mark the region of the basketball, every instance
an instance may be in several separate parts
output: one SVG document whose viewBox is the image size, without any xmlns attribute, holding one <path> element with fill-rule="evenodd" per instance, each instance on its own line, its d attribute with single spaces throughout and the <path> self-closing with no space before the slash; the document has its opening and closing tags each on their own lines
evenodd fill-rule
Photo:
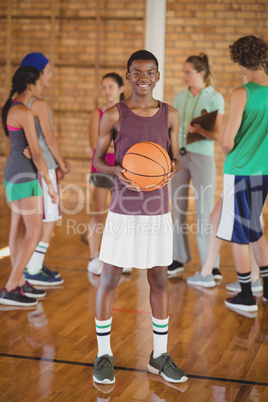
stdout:
<svg viewBox="0 0 268 402">
<path fill-rule="evenodd" d="M 125 154 L 123 160 L 122 165 L 125 170 L 124 175 L 126 178 L 132 181 L 143 191 L 152 191 L 160 188 L 162 185 L 168 174 L 171 170 L 171 163 L 169 155 L 163 147 L 153 142 L 141 142 L 132 146 Z"/>
</svg>

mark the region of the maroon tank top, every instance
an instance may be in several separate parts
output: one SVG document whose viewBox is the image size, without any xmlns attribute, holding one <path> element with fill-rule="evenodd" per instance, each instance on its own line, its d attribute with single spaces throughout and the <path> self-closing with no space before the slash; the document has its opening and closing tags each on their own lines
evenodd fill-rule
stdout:
<svg viewBox="0 0 268 402">
<path fill-rule="evenodd" d="M 115 148 L 115 165 L 122 165 L 122 161 L 125 154 L 130 147 L 139 142 L 148 141 L 156 143 L 160 145 L 168 152 L 170 144 L 168 122 L 168 104 L 159 101 L 159 110 L 153 117 L 144 117 L 136 115 L 127 105 L 125 101 L 121 101 L 117 106 L 119 111 L 120 123 L 120 129 L 114 142 Z M 112 195 L 110 207 L 110 211 L 120 214 L 129 215 L 160 215 L 170 212 L 169 194 L 167 186 L 160 189 L 148 192 L 137 192 L 129 189 L 120 183 L 119 179 L 116 176 L 112 190 Z"/>
</svg>

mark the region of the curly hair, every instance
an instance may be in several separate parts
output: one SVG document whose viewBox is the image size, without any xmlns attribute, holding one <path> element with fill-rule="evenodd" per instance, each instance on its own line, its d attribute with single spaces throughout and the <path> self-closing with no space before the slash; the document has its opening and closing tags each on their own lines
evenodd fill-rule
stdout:
<svg viewBox="0 0 268 402">
<path fill-rule="evenodd" d="M 268 63 L 268 44 L 263 40 L 252 35 L 250 36 L 246 36 L 239 39 L 231 45 L 229 47 L 231 60 L 240 65 L 251 70 L 258 70 L 267 69 Z"/>
</svg>

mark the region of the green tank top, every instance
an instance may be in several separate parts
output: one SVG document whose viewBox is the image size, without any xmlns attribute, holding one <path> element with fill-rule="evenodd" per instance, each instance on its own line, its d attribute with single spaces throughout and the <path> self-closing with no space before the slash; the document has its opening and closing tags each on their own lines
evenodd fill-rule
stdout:
<svg viewBox="0 0 268 402">
<path fill-rule="evenodd" d="M 224 167 L 224 173 L 240 176 L 247 175 L 268 175 L 268 86 L 262 86 L 252 82 L 250 82 L 244 85 L 247 91 L 248 97 L 246 105 L 243 114 L 241 125 L 235 137 L 234 146 L 233 150 L 227 155 Z"/>
</svg>

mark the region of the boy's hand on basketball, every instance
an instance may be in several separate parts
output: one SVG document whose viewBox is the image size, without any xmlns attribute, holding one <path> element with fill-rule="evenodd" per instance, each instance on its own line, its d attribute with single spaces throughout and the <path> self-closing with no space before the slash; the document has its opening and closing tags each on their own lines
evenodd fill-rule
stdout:
<svg viewBox="0 0 268 402">
<path fill-rule="evenodd" d="M 117 165 L 116 167 L 115 165 L 115 173 L 116 177 L 120 180 L 121 183 L 131 190 L 136 191 L 141 191 L 140 188 L 135 185 L 134 186 L 134 182 L 128 179 L 124 176 L 124 172 L 126 172 L 126 168 L 125 170 L 122 166 Z"/>
<path fill-rule="evenodd" d="M 169 184 L 173 178 L 175 174 L 178 171 L 175 168 L 175 161 L 172 160 L 171 163 L 171 171 L 166 175 L 166 179 L 164 181 L 162 187 L 163 187 Z"/>
</svg>

